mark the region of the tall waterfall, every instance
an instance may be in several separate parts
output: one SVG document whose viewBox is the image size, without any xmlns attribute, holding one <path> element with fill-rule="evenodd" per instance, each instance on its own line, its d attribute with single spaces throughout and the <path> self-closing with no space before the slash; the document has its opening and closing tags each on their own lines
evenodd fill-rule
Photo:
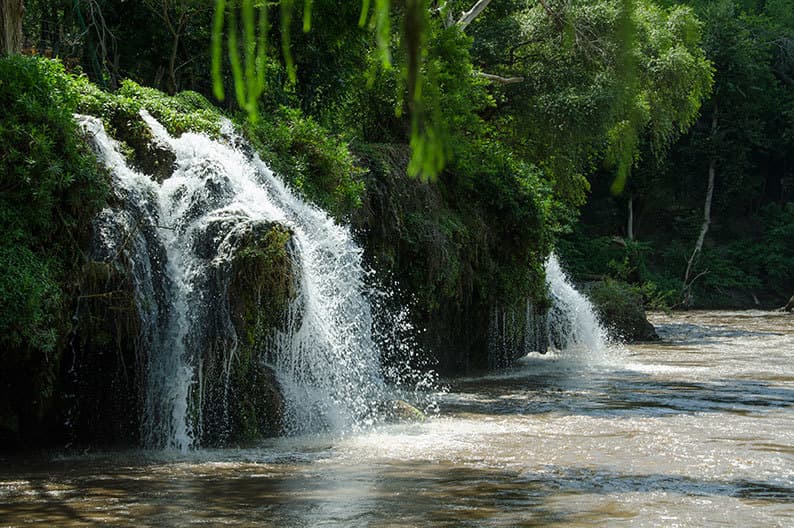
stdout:
<svg viewBox="0 0 794 528">
<path fill-rule="evenodd" d="M 561 266 L 557 256 L 552 253 L 548 258 L 545 268 L 552 305 L 547 316 L 547 329 L 549 344 L 553 349 L 566 351 L 570 354 L 585 355 L 590 358 L 598 358 L 608 355 L 608 335 L 606 330 L 601 324 L 591 302 L 575 288 Z"/>
<path fill-rule="evenodd" d="M 134 276 L 136 303 L 143 326 L 141 340 L 148 353 L 142 433 L 145 446 L 187 449 L 194 444 L 202 424 L 199 403 L 191 400 L 201 396 L 202 366 L 198 351 L 207 337 L 206 322 L 221 317 L 220 331 L 231 343 L 225 357 L 227 373 L 235 360 L 236 338 L 227 307 L 217 298 L 209 298 L 202 283 L 213 263 L 200 255 L 196 241 L 209 236 L 222 237 L 215 260 L 231 257 L 223 251 L 231 234 L 253 222 L 278 222 L 292 231 L 292 258 L 297 277 L 297 295 L 291 303 L 285 327 L 269 344 L 275 351 L 268 355 L 284 393 L 286 410 L 284 424 L 286 434 L 354 427 L 383 399 L 386 386 L 381 376 L 378 350 L 372 337 L 372 312 L 366 296 L 361 249 L 354 243 L 348 228 L 336 224 L 325 212 L 301 200 L 235 135 L 229 121 L 223 125 L 223 140 L 214 140 L 202 134 L 187 133 L 174 138 L 149 113 L 141 113 L 157 142 L 176 153 L 175 173 L 160 184 L 130 168 L 119 147 L 95 117 L 77 116 L 80 125 L 89 133 L 98 156 L 111 172 L 120 206 L 104 210 L 96 220 L 100 251 L 110 255 L 128 254 Z M 220 222 L 229 228 L 218 236 L 209 231 Z"/>
</svg>

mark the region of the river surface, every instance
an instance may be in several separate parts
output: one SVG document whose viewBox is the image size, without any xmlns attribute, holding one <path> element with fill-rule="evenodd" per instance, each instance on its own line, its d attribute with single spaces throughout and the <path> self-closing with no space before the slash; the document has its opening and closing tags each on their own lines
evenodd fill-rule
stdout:
<svg viewBox="0 0 794 528">
<path fill-rule="evenodd" d="M 697 312 L 671 315 L 654 314 L 652 318 L 665 342 L 598 353 L 531 355 L 508 372 L 448 381 L 448 392 L 439 395 L 440 412 L 423 423 L 384 426 L 367 433 L 341 437 L 304 437 L 272 440 L 254 448 L 198 451 L 185 454 L 152 451 L 89 453 L 78 456 L 51 452 L 37 457 L 0 459 L 0 526 L 270 526 L 277 527 L 654 526 L 794 526 L 794 315 L 758 312 Z"/>
</svg>

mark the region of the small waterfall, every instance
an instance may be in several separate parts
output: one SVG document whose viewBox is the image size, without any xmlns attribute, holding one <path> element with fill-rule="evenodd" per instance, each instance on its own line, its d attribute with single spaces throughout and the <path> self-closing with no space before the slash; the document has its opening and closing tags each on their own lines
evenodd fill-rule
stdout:
<svg viewBox="0 0 794 528">
<path fill-rule="evenodd" d="M 550 254 L 545 266 L 548 286 L 552 304 L 547 316 L 547 329 L 549 346 L 554 349 L 590 358 L 604 357 L 609 353 L 607 332 L 601 324 L 591 302 L 574 287 L 555 254 Z"/>
<path fill-rule="evenodd" d="M 492 310 L 489 328 L 489 352 L 490 366 L 497 368 L 510 365 L 519 358 L 533 352 L 545 353 L 549 349 L 564 352 L 566 356 L 598 361 L 607 359 L 612 355 L 607 332 L 601 324 L 590 301 L 574 287 L 555 254 L 551 254 L 546 261 L 545 270 L 551 306 L 546 313 L 531 301 L 527 301 L 523 310 L 509 309 L 497 307 Z"/>
<path fill-rule="evenodd" d="M 186 133 L 175 139 L 150 115 L 142 110 L 141 115 L 150 128 L 155 140 L 176 154 L 174 175 L 159 183 L 129 167 L 116 141 L 108 136 L 98 118 L 75 116 L 90 137 L 98 156 L 112 174 L 117 200 L 94 221 L 99 254 L 125 256 L 134 276 L 137 309 L 143 325 L 141 340 L 147 355 L 142 437 L 146 447 L 187 449 L 195 444 L 202 428 L 203 368 L 200 351 L 220 333 L 225 346 L 224 367 L 227 381 L 238 346 L 225 295 L 208 296 L 205 278 L 225 260 L 230 258 L 232 235 L 257 222 L 277 222 L 292 231 L 291 256 L 296 274 L 297 295 L 291 302 L 283 329 L 268 342 L 266 358 L 277 375 L 285 401 L 284 432 L 288 434 L 355 428 L 363 420 L 371 420 L 372 409 L 389 395 L 381 374 L 379 352 L 372 334 L 373 314 L 365 293 L 367 276 L 362 267 L 362 250 L 354 243 L 348 228 L 336 224 L 326 213 L 296 196 L 234 132 L 230 121 L 223 124 L 224 141 L 213 140 L 202 134 Z M 218 250 L 210 261 L 201 253 L 199 240 L 216 239 Z M 217 234 L 219 224 L 226 230 Z"/>
</svg>

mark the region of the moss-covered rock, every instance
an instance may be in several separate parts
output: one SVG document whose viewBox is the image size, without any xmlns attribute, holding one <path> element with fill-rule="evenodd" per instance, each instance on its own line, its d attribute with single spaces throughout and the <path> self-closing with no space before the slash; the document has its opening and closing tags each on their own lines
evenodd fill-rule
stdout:
<svg viewBox="0 0 794 528">
<path fill-rule="evenodd" d="M 394 400 L 388 400 L 381 403 L 378 409 L 378 414 L 384 422 L 393 423 L 418 422 L 424 422 L 427 418 L 425 414 L 414 406 L 403 400 L 396 399 Z"/>
<path fill-rule="evenodd" d="M 141 342 L 142 325 L 135 299 L 133 279 L 128 263 L 120 258 L 112 261 L 89 260 L 82 268 L 80 292 L 76 300 L 75 325 L 61 378 L 61 411 L 68 426 L 66 433 L 71 440 L 81 443 L 122 444 L 138 445 L 140 411 L 144 401 L 143 386 L 145 382 L 146 348 Z"/>
<path fill-rule="evenodd" d="M 183 92 L 170 97 L 154 89 L 144 87 L 126 79 L 118 91 L 112 93 L 103 91 L 83 78 L 72 78 L 72 88 L 78 95 L 78 111 L 102 118 L 111 136 L 122 143 L 123 149 L 131 165 L 137 170 L 160 182 L 171 176 L 175 167 L 175 154 L 168 146 L 156 141 L 140 114 L 141 110 L 146 110 L 159 120 L 170 133 L 177 136 L 187 132 L 199 132 L 217 136 L 220 130 L 221 112 L 199 94 L 192 92 Z"/>
<path fill-rule="evenodd" d="M 206 288 L 206 295 L 219 301 L 218 306 L 226 306 L 229 310 L 209 314 L 205 327 L 204 347 L 200 359 L 200 380 L 192 401 L 199 402 L 201 418 L 200 439 L 202 445 L 224 445 L 249 442 L 261 437 L 274 436 L 281 432 L 284 401 L 277 377 L 270 365 L 275 342 L 280 332 L 285 332 L 290 304 L 296 295 L 297 285 L 292 260 L 291 232 L 281 224 L 262 222 L 240 222 L 233 219 L 221 219 L 208 226 L 203 237 L 196 241 L 198 252 L 214 263 Z"/>
<path fill-rule="evenodd" d="M 517 230 L 490 217 L 489 208 L 476 198 L 478 189 L 458 182 L 459 175 L 445 173 L 436 183 L 425 183 L 406 174 L 410 151 L 407 145 L 372 144 L 357 146 L 360 155 L 370 170 L 366 178 L 366 188 L 361 209 L 354 213 L 352 223 L 370 264 L 383 275 L 395 278 L 400 286 L 403 305 L 410 305 L 414 326 L 424 331 L 418 335 L 419 343 L 437 363 L 436 369 L 444 375 L 473 370 L 507 366 L 526 350 L 518 338 L 525 326 L 526 300 L 532 300 L 542 309 L 544 305 L 545 283 L 541 260 L 533 252 L 542 250 L 542 240 L 534 250 L 517 241 Z M 491 347 L 492 321 L 495 312 L 517 315 L 515 328 L 499 328 L 498 335 L 514 337 L 506 347 Z"/>
<path fill-rule="evenodd" d="M 586 293 L 596 309 L 602 322 L 613 336 L 628 342 L 647 341 L 654 341 L 659 339 L 653 326 L 648 320 L 644 309 L 642 295 L 629 285 L 625 283 L 611 279 L 590 284 L 586 289 Z"/>
</svg>

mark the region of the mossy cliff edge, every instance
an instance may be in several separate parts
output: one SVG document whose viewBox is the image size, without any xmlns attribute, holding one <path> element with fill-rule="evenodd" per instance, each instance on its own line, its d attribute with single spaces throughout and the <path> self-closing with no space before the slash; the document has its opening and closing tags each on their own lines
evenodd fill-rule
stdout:
<svg viewBox="0 0 794 528">
<path fill-rule="evenodd" d="M 174 171 L 175 154 L 155 141 L 139 113 L 144 108 L 175 135 L 190 131 L 218 134 L 222 114 L 197 93 L 183 93 L 170 97 L 127 81 L 114 93 L 103 92 L 83 78 L 67 74 L 59 62 L 23 57 L 0 58 L 0 101 L 10 110 L 0 122 L 0 140 L 7 154 L 0 158 L 2 180 L 0 202 L 0 256 L 2 260 L 0 338 L 4 367 L 0 382 L 0 445 L 22 447 L 58 443 L 139 445 L 148 355 L 145 319 L 153 312 L 135 293 L 135 275 L 129 247 L 135 237 L 146 236 L 144 230 L 116 223 L 111 244 L 100 243 L 94 219 L 101 214 L 111 217 L 123 214 L 125 196 L 111 188 L 111 178 L 82 139 L 71 114 L 82 113 L 101 117 L 110 135 L 119 141 L 130 165 L 160 183 Z M 296 288 L 291 252 L 291 232 L 280 224 L 250 223 L 216 228 L 220 235 L 234 228 L 234 240 L 225 240 L 228 254 L 213 267 L 203 286 L 208 295 L 220 296 L 234 327 L 232 338 L 218 330 L 219 320 L 207 321 L 200 359 L 202 375 L 191 411 L 201 445 L 228 445 L 280 433 L 283 402 L 274 372 L 265 365 L 264 346 L 281 327 Z M 203 258 L 213 261 L 221 235 L 203 240 Z M 153 282 L 153 295 L 162 294 L 166 285 Z M 150 258 L 165 260 L 164 253 Z"/>
<path fill-rule="evenodd" d="M 129 165 L 159 183 L 171 176 L 176 158 L 168 147 L 157 143 L 139 113 L 146 109 L 174 136 L 190 131 L 219 135 L 222 113 L 199 94 L 186 91 L 171 97 L 126 80 L 115 93 L 102 91 L 82 77 L 68 74 L 58 61 L 11 56 L 0 60 L 0 103 L 10 110 L 0 122 L 2 191 L 0 198 L 0 260 L 5 271 L 0 279 L 3 312 L 0 321 L 3 372 L 0 381 L 0 444 L 22 446 L 46 443 L 139 444 L 148 355 L 144 321 L 147 308 L 134 292 L 133 262 L 125 248 L 133 234 L 122 229 L 115 233 L 117 251 L 99 251 L 94 228 L 96 215 L 121 212 L 125 198 L 111 188 L 111 178 L 80 136 L 72 115 L 77 112 L 100 117 L 110 135 L 118 140 Z M 429 184 L 407 177 L 408 148 L 399 144 L 348 145 L 299 112 L 284 108 L 242 128 L 255 150 L 297 190 L 341 221 L 350 223 L 365 252 L 365 260 L 385 282 L 398 284 L 395 302 L 410 307 L 418 341 L 432 367 L 444 374 L 507 366 L 528 349 L 543 349 L 542 320 L 547 306 L 543 262 L 550 249 L 549 190 L 537 170 L 486 148 L 449 164 L 437 182 Z M 243 226 L 217 226 L 219 232 L 234 229 L 233 253 L 204 278 L 203 292 L 223 298 L 227 312 L 205 322 L 204 346 L 198 353 L 201 376 L 192 389 L 190 415 L 201 445 L 230 445 L 280 433 L 283 403 L 275 374 L 268 367 L 268 344 L 281 329 L 297 287 L 290 231 L 280 224 L 256 223 Z M 218 238 L 208 237 L 201 249 L 210 262 L 218 250 Z M 232 322 L 234 338 L 221 331 L 221 315 Z"/>
</svg>

